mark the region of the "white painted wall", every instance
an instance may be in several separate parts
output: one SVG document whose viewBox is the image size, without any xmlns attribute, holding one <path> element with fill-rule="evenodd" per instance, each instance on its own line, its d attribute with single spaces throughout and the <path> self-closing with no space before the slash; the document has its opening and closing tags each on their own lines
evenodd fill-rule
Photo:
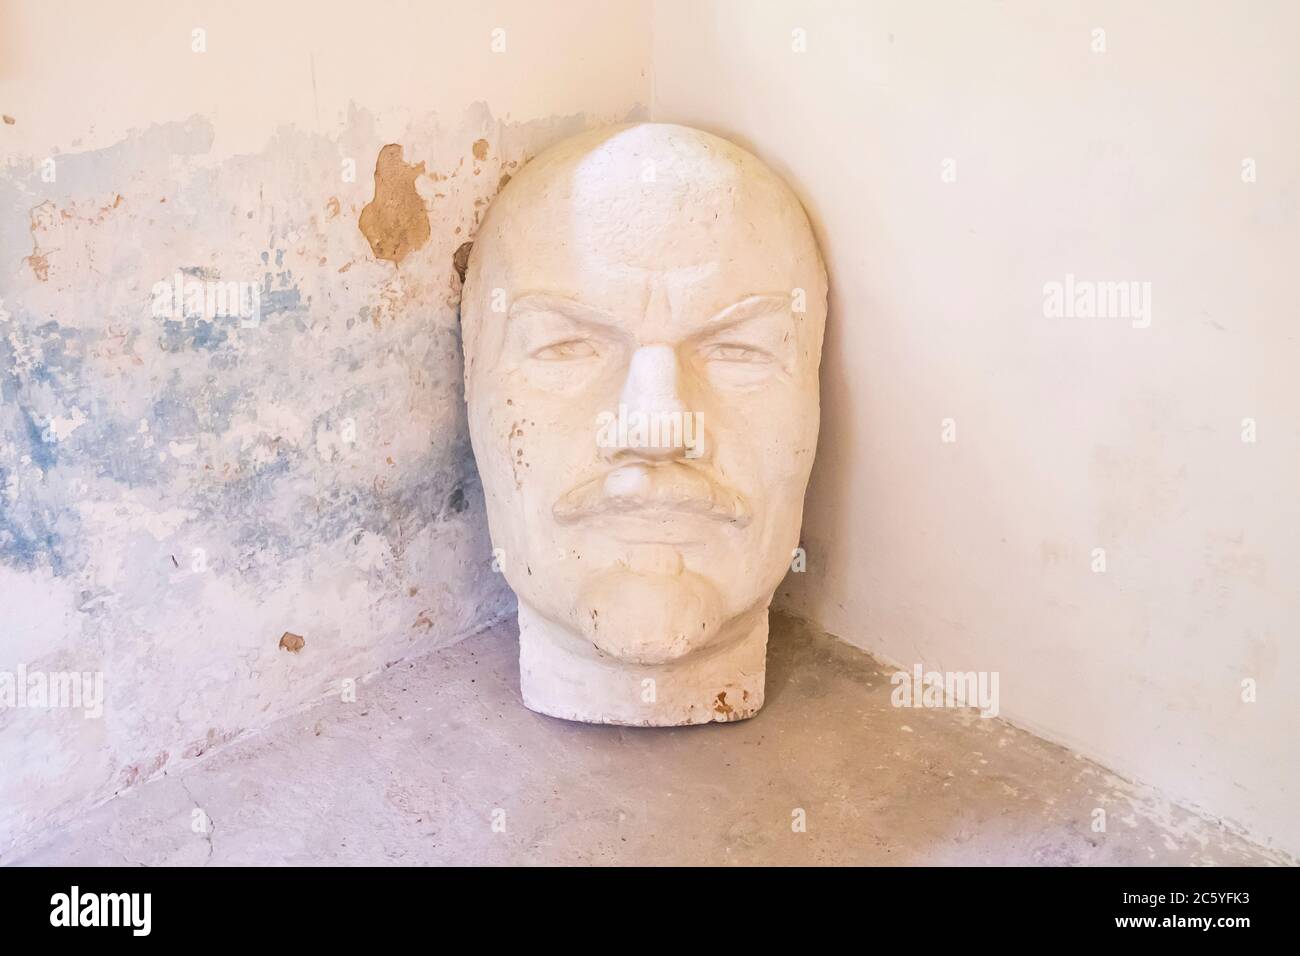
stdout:
<svg viewBox="0 0 1300 956">
<path fill-rule="evenodd" d="M 779 600 L 852 642 L 905 667 L 1000 671 L 1002 715 L 1293 852 L 1300 851 L 1300 503 L 1300 336 L 1294 288 L 1300 233 L 1300 64 L 1290 42 L 1300 28 L 1300 7 L 1288 2 L 908 2 L 888 3 L 661 0 L 654 5 L 654 119 L 698 125 L 746 144 L 792 179 L 817 225 L 831 276 L 831 315 L 823 369 L 823 430 L 805 519 L 808 572 L 788 577 Z M 1083 279 L 1151 282 L 1153 312 L 1147 329 L 1125 319 L 1045 318 L 1043 284 L 1069 275 Z M 1257 681 L 1258 702 L 1242 702 L 1242 679 Z M 1242 442 L 1244 418 L 1257 422 L 1258 442 Z M 1242 182 L 1243 159 L 1257 162 L 1257 182 Z M 1106 573 L 1093 573 L 1093 549 L 1105 548 Z M 956 443 L 940 440 L 945 418 L 956 421 Z M 793 30 L 806 30 L 806 53 L 792 52 Z M 1093 52 L 1094 28 L 1105 29 L 1106 53 Z M 942 181 L 945 159 L 955 160 L 955 182 Z M 1123 838 L 1124 825 L 1112 816 L 1110 838 Z"/>
<path fill-rule="evenodd" d="M 557 115 L 623 116 L 631 108 L 644 105 L 649 91 L 650 0 L 563 0 L 563 16 L 547 4 L 515 0 L 371 0 L 363 4 L 311 2 L 307 0 L 134 0 L 128 9 L 73 0 L 0 0 L 0 109 L 18 120 L 0 142 L 5 151 L 97 148 L 116 142 L 130 130 L 198 115 L 212 120 L 216 134 L 211 158 L 261 150 L 272 133 L 284 126 L 326 134 L 342 129 L 352 106 L 377 114 L 380 137 L 394 138 L 412 118 L 436 113 L 450 121 L 470 103 L 483 102 L 503 121 L 525 121 Z M 205 30 L 206 53 L 192 51 L 194 30 Z M 492 48 L 496 38 L 504 37 L 504 50 Z"/>
<path fill-rule="evenodd" d="M 344 688 L 384 667 L 466 636 L 514 607 L 492 560 L 464 416 L 454 251 L 469 238 L 504 177 L 560 137 L 641 114 L 648 100 L 649 2 L 567 2 L 564 17 L 533 2 L 191 2 L 136 0 L 129 5 L 7 1 L 0 3 L 0 358 L 0 862 L 12 846 L 113 795 Z M 376 157 L 391 142 L 411 166 L 427 239 L 398 264 L 377 258 L 357 221 L 374 196 Z M 266 282 L 260 323 L 156 315 L 150 291 L 179 272 L 216 281 Z M 102 677 L 102 708 L 56 708 L 14 690 L 65 672 Z M 296 654 L 278 646 L 285 631 L 306 639 Z"/>
</svg>

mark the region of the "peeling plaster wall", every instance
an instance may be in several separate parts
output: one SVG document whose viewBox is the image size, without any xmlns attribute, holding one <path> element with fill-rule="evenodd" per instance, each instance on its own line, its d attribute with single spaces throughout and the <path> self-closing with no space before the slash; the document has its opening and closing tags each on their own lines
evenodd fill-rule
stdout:
<svg viewBox="0 0 1300 956">
<path fill-rule="evenodd" d="M 0 674 L 102 672 L 105 708 L 97 720 L 72 709 L 0 706 L 0 852 L 94 803 L 357 681 L 393 662 L 456 640 L 511 611 L 512 597 L 491 565 L 481 495 L 464 426 L 455 259 L 505 176 L 544 146 L 590 125 L 636 118 L 646 98 L 648 5 L 573 4 L 574 22 L 556 23 L 525 2 L 481 5 L 380 3 L 333 13 L 314 4 L 191 4 L 137 1 L 129 24 L 84 4 L 0 4 L 0 111 L 15 121 L 0 126 Z M 217 316 L 206 301 L 168 310 L 157 283 L 261 283 L 255 311 Z M 207 52 L 190 49 L 194 26 L 204 27 Z M 496 28 L 506 30 L 506 50 L 489 48 Z"/>
<path fill-rule="evenodd" d="M 746 144 L 789 177 L 810 211 L 827 260 L 831 289 L 817 458 L 805 508 L 806 573 L 788 575 L 777 601 L 903 669 L 999 672 L 1002 716 L 1294 854 L 1300 853 L 1300 498 L 1300 393 L 1293 275 L 1300 242 L 1300 64 L 1289 41 L 1300 28 L 1300 5 L 1265 1 L 1234 8 L 1199 0 L 837 3 L 657 0 L 653 119 L 698 125 Z M 1151 325 L 1139 329 L 1129 318 L 1047 319 L 1042 287 L 1069 274 L 1088 280 L 1151 282 Z M 1242 182 L 1243 158 L 1257 161 L 1257 182 Z M 1257 421 L 1257 442 L 1242 442 L 1244 417 Z M 1107 53 L 1092 52 L 1095 28 L 1106 30 Z M 1105 548 L 1105 573 L 1094 571 L 1094 548 Z M 1255 702 L 1243 700 L 1243 679 L 1256 682 Z M 956 441 L 943 442 L 944 419 L 953 419 Z M 1111 837 L 1123 840 L 1127 824 L 1111 820 Z"/>
</svg>

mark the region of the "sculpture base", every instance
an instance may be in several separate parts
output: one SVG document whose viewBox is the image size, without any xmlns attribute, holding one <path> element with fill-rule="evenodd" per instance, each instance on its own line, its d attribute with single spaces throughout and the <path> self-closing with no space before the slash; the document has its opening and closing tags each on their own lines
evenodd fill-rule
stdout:
<svg viewBox="0 0 1300 956">
<path fill-rule="evenodd" d="M 672 662 L 655 665 L 630 664 L 602 653 L 586 641 L 541 616 L 521 601 L 519 606 L 521 690 L 525 706 L 538 713 L 569 720 L 591 723 L 639 726 L 674 726 L 742 720 L 752 716 L 763 706 L 769 613 L 764 608 L 741 634 Z"/>
</svg>

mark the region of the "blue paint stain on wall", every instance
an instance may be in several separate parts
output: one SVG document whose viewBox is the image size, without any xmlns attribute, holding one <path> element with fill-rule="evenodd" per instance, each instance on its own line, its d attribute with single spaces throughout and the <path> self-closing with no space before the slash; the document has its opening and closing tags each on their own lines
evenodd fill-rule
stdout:
<svg viewBox="0 0 1300 956">
<path fill-rule="evenodd" d="M 293 313 L 305 311 L 299 288 L 291 288 L 267 291 L 262 294 L 262 313 L 264 317 L 282 313 Z"/>
<path fill-rule="evenodd" d="M 54 468 L 57 462 L 56 445 L 48 436 L 45 428 L 36 422 L 29 408 L 20 405 L 17 410 L 28 440 L 26 448 L 33 464 L 44 472 Z"/>
<path fill-rule="evenodd" d="M 28 509 L 25 514 L 16 513 L 0 499 L 0 562 L 24 571 L 31 571 L 47 563 L 53 574 L 59 576 L 65 573 L 65 565 L 61 550 L 59 537 L 45 522 L 42 515 L 37 511 Z M 10 475 L 4 468 L 0 468 L 0 486 L 9 481 Z"/>
</svg>

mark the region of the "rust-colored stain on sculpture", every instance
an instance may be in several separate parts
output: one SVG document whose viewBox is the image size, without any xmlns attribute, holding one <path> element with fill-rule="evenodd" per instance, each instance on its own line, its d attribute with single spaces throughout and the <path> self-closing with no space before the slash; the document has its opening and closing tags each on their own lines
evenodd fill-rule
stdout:
<svg viewBox="0 0 1300 956">
<path fill-rule="evenodd" d="M 430 237 L 428 214 L 423 201 L 415 187 L 415 179 L 426 171 L 424 163 L 412 164 L 404 162 L 402 147 L 398 144 L 387 144 L 380 150 L 375 167 L 375 192 L 373 200 L 363 208 L 357 224 L 367 239 L 376 258 L 399 264 L 408 254 L 424 245 Z"/>
</svg>

